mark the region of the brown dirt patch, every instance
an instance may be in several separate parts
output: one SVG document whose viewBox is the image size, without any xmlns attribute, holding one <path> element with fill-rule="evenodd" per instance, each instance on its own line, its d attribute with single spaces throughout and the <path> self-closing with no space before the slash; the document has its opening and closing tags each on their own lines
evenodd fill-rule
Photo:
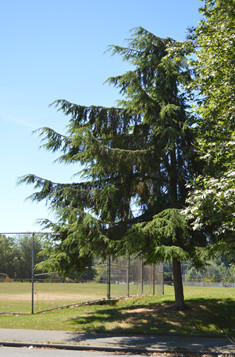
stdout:
<svg viewBox="0 0 235 357">
<path fill-rule="evenodd" d="M 143 308 L 135 308 L 137 309 L 124 310 L 121 312 L 125 314 L 140 313 L 146 313 L 155 311 L 153 309 Z"/>
<path fill-rule="evenodd" d="M 70 294 L 59 294 L 59 295 L 51 293 L 35 293 L 34 297 L 35 301 L 58 301 L 60 300 L 74 302 L 85 301 L 90 300 L 93 298 L 89 295 L 75 294 L 68 295 Z M 6 300 L 11 301 L 31 301 L 33 295 L 29 294 L 7 294 L 1 295 L 0 293 L 0 301 Z"/>
</svg>

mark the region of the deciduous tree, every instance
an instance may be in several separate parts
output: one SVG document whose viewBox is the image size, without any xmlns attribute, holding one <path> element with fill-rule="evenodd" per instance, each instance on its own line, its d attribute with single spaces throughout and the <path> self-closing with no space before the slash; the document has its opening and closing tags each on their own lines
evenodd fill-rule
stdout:
<svg viewBox="0 0 235 357">
<path fill-rule="evenodd" d="M 235 204 L 235 123 L 234 118 L 235 106 L 234 63 L 235 53 L 234 49 L 235 7 L 234 0 L 206 0 L 201 10 L 203 17 L 197 28 L 191 31 L 191 40 L 184 44 L 184 49 L 192 48 L 197 60 L 190 61 L 195 70 L 195 79 L 191 85 L 191 90 L 197 91 L 199 99 L 195 106 L 195 111 L 199 114 L 198 129 L 198 146 L 201 156 L 205 163 L 203 174 L 197 177 L 193 182 L 188 200 L 188 206 L 185 211 L 192 224 L 194 230 L 203 230 L 210 240 L 209 250 L 212 255 L 217 252 L 228 255 L 231 261 L 235 262 Z"/>
</svg>

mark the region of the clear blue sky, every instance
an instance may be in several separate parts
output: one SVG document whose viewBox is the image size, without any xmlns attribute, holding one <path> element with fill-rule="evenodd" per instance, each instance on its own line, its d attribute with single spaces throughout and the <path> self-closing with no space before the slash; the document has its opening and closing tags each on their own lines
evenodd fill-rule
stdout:
<svg viewBox="0 0 235 357">
<path fill-rule="evenodd" d="M 0 0 L 0 41 L 1 45 L 0 68 L 0 126 L 1 132 L 0 219 L 0 232 L 38 231 L 41 227 L 34 222 L 39 218 L 51 218 L 49 211 L 44 205 L 24 200 L 34 191 L 32 186 L 16 186 L 17 177 L 31 173 L 59 182 L 70 182 L 76 180 L 71 176 L 79 169 L 73 166 L 65 166 L 53 163 L 56 156 L 39 148 L 41 142 L 36 135 L 32 135 L 32 131 L 43 126 L 49 126 L 63 133 L 68 119 L 48 105 L 54 100 L 62 98 L 79 104 L 113 106 L 118 98 L 117 90 L 102 84 L 108 77 L 125 72 L 128 67 L 118 56 L 112 57 L 104 52 L 110 44 L 125 45 L 124 39 L 129 37 L 129 30 L 140 25 L 160 37 L 171 37 L 178 40 L 184 40 L 187 26 L 196 26 L 201 17 L 197 9 L 203 4 L 198 0 L 98 0 L 34 0 Z"/>
</svg>

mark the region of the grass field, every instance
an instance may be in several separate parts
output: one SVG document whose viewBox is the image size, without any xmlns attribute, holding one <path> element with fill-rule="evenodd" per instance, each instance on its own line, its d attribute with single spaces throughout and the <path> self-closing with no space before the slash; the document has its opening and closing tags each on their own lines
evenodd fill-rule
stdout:
<svg viewBox="0 0 235 357">
<path fill-rule="evenodd" d="M 169 286 L 165 286 L 165 295 L 128 298 L 114 301 L 104 302 L 98 304 L 67 308 L 45 312 L 40 314 L 28 315 L 0 315 L 0 328 L 20 328 L 43 329 L 62 330 L 84 332 L 101 332 L 139 334 L 168 334 L 195 336 L 210 336 L 221 337 L 226 335 L 235 337 L 235 289 L 231 288 L 185 287 L 185 300 L 188 308 L 183 311 L 176 311 L 174 308 L 174 296 L 173 287 Z M 87 285 L 82 283 L 84 295 L 91 289 L 93 295 L 96 299 L 102 296 L 96 284 Z M 77 291 L 69 284 L 64 284 L 63 294 L 70 296 L 74 295 L 77 296 Z M 3 291 L 0 296 L 0 307 L 4 299 Z M 19 291 L 19 295 L 23 296 L 26 290 L 26 285 L 24 290 Z M 19 304 L 20 300 L 16 303 Z"/>
<path fill-rule="evenodd" d="M 90 283 L 34 283 L 34 310 L 35 312 L 66 305 L 88 301 L 102 299 L 106 298 L 107 294 L 107 284 L 103 284 L 94 282 Z M 13 282 L 9 283 L 0 283 L 0 313 L 4 312 L 27 313 L 31 312 L 32 306 L 32 286 L 30 282 L 21 283 Z M 127 288 L 126 284 L 111 284 L 111 297 L 126 296 L 127 294 Z M 130 295 L 137 295 L 141 293 L 141 285 L 130 285 Z M 151 287 L 146 285 L 144 288 L 144 294 L 151 294 Z"/>
</svg>

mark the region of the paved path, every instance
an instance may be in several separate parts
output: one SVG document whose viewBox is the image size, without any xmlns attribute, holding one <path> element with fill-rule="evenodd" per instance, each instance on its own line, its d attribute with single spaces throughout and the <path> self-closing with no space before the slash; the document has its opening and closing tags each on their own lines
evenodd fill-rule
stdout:
<svg viewBox="0 0 235 357">
<path fill-rule="evenodd" d="M 41 330 L 6 329 L 5 329 L 0 329 L 0 345 L 6 345 L 12 343 L 35 344 L 70 346 L 71 348 L 76 346 L 80 349 L 84 348 L 89 349 L 96 349 L 100 350 L 105 348 L 107 350 L 125 350 L 132 349 L 136 351 L 141 350 L 150 351 L 148 350 L 163 351 L 186 351 L 201 352 L 205 351 L 218 352 L 226 352 L 235 353 L 235 341 L 230 340 L 227 338 L 203 338 L 199 337 L 167 336 L 130 335 L 106 334 L 99 334 L 81 333 L 61 331 Z"/>
<path fill-rule="evenodd" d="M 117 352 L 89 351 L 75 350 L 60 350 L 56 349 L 38 348 L 32 348 L 32 346 L 26 348 L 6 347 L 0 347 L 0 356 L 3 357 L 139 357 L 139 354 L 117 354 Z M 165 353 L 159 353 L 157 357 L 166 357 Z"/>
</svg>

